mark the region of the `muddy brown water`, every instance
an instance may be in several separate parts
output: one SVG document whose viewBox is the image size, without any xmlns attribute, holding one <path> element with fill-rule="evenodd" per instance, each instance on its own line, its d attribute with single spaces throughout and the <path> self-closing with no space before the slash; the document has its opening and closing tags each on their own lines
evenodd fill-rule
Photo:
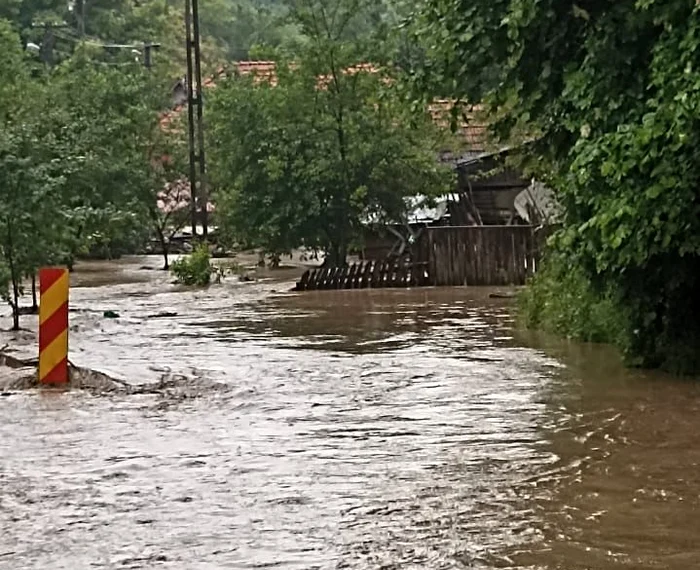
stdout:
<svg viewBox="0 0 700 570">
<path fill-rule="evenodd" d="M 688 569 L 700 567 L 700 384 L 622 368 L 613 352 L 604 348 L 575 345 L 515 331 L 507 301 L 490 299 L 482 289 L 288 293 L 290 282 L 226 283 L 201 292 L 172 288 L 163 274 L 138 269 L 144 260 L 128 260 L 116 266 L 94 266 L 74 278 L 71 319 L 73 360 L 135 383 L 169 381 L 202 387 L 189 397 L 24 391 L 0 397 L 0 569 L 162 568 L 403 569 L 503 568 L 532 569 Z M 104 319 L 105 309 L 119 313 L 119 319 Z"/>
</svg>

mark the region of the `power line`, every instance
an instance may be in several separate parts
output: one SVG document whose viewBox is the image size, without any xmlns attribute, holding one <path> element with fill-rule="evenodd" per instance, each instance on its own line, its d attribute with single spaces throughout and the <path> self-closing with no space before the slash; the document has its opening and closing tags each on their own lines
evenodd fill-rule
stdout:
<svg viewBox="0 0 700 570">
<path fill-rule="evenodd" d="M 119 50 L 123 49 L 142 50 L 143 58 L 143 65 L 149 69 L 152 67 L 153 60 L 152 55 L 153 51 L 160 49 L 161 44 L 156 42 L 148 41 L 139 44 L 113 43 L 103 42 L 98 39 L 94 39 L 83 37 L 76 37 L 69 34 L 76 34 L 70 25 L 64 23 L 58 24 L 34 23 L 32 27 L 44 27 L 44 40 L 40 49 L 42 60 L 49 64 L 53 64 L 53 52 L 55 49 L 55 38 L 57 38 L 79 44 L 85 44 L 100 47 L 106 50 Z M 68 33 L 62 32 L 66 29 Z"/>
</svg>

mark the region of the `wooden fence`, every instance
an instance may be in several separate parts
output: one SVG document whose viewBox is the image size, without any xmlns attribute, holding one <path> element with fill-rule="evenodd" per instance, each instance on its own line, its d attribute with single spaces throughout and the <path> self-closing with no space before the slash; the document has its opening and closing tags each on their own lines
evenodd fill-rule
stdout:
<svg viewBox="0 0 700 570">
<path fill-rule="evenodd" d="M 427 263 L 430 284 L 440 286 L 488 285 L 521 285 L 535 272 L 539 251 L 539 240 L 531 226 L 483 226 L 453 226 L 425 228 L 414 250 L 414 259 Z"/>
<path fill-rule="evenodd" d="M 381 261 L 365 261 L 340 267 L 319 268 L 306 271 L 294 289 L 298 291 L 336 289 L 385 288 L 393 287 L 398 288 L 425 286 L 429 284 L 425 263 L 405 263 L 394 260 L 385 260 Z"/>
<path fill-rule="evenodd" d="M 321 268 L 306 271 L 296 286 L 296 290 L 341 289 L 364 288 L 434 286 L 491 286 L 522 285 L 536 270 L 541 248 L 546 231 L 536 233 L 532 226 L 440 226 L 423 228 L 417 241 L 412 248 L 412 263 L 390 260 L 366 261 L 341 267 Z"/>
</svg>

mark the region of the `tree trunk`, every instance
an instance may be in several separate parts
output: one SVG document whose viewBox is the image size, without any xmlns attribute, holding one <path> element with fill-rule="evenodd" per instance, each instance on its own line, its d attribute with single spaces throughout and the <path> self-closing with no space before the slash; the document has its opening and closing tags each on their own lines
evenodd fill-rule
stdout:
<svg viewBox="0 0 700 570">
<path fill-rule="evenodd" d="M 14 300 L 12 305 L 13 319 L 13 324 L 12 331 L 20 331 L 20 324 L 19 301 L 19 290 L 17 284 L 13 276 L 12 282 L 13 288 L 13 298 Z"/>
<path fill-rule="evenodd" d="M 13 320 L 13 325 L 12 330 L 16 331 L 20 330 L 19 286 L 18 277 L 14 267 L 14 261 L 11 255 L 8 258 L 11 273 L 12 291 L 12 299 L 11 303 Z"/>
<path fill-rule="evenodd" d="M 19 277 L 15 266 L 15 262 L 13 254 L 12 226 L 8 219 L 7 235 L 8 241 L 8 246 L 5 252 L 6 257 L 10 271 L 13 292 L 12 293 L 13 303 L 11 301 L 13 317 L 13 326 L 12 330 L 17 331 L 20 329 L 19 316 Z"/>
<path fill-rule="evenodd" d="M 161 247 L 162 254 L 164 258 L 164 263 L 163 270 L 168 272 L 169 268 L 169 244 L 165 237 L 163 230 L 161 228 L 157 228 L 158 237 Z"/>
<path fill-rule="evenodd" d="M 36 278 L 36 274 L 34 273 L 31 278 L 32 296 L 32 311 L 37 315 L 39 308 L 37 295 Z"/>
<path fill-rule="evenodd" d="M 331 243 L 325 260 L 323 265 L 330 267 L 340 267 L 346 265 L 347 251 L 347 246 L 340 243 Z"/>
</svg>

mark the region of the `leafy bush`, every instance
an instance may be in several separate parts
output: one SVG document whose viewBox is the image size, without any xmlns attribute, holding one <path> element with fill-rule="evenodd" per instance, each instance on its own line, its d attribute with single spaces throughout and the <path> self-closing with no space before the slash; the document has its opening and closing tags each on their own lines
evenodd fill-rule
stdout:
<svg viewBox="0 0 700 570">
<path fill-rule="evenodd" d="M 529 0 L 495 3 L 489 0 L 425 0 L 416 17 L 416 42 L 424 42 L 432 64 L 415 75 L 418 89 L 440 86 L 441 94 L 484 103 L 492 120 L 491 129 L 502 143 L 529 139 L 532 143 L 523 147 L 527 172 L 553 188 L 566 217 L 555 248 L 567 261 L 552 260 L 521 300 L 525 322 L 575 338 L 612 341 L 622 347 L 629 364 L 669 369 L 678 372 L 700 372 L 700 139 L 697 110 L 700 106 L 700 71 L 695 54 L 700 44 L 697 2 L 667 1 L 588 3 L 565 3 L 570 9 L 552 7 L 560 2 Z M 553 40 L 542 44 L 543 34 Z"/>
<path fill-rule="evenodd" d="M 627 320 L 621 311 L 613 293 L 598 291 L 581 270 L 566 263 L 562 257 L 552 256 L 545 263 L 543 268 L 535 275 L 519 298 L 519 317 L 522 324 L 528 328 L 539 329 L 579 341 L 615 344 L 624 349 L 627 344 Z"/>
<path fill-rule="evenodd" d="M 695 260 L 676 260 L 667 267 L 660 266 L 657 274 L 648 270 L 636 271 L 628 276 L 629 281 L 637 283 L 636 288 L 623 288 L 612 280 L 599 280 L 606 284 L 603 289 L 585 273 L 583 269 L 560 254 L 551 252 L 543 267 L 532 279 L 519 298 L 519 321 L 527 328 L 538 329 L 579 341 L 609 343 L 620 349 L 628 365 L 663 369 L 676 374 L 700 374 L 700 327 L 696 323 L 695 315 L 700 314 L 700 301 L 694 293 L 700 286 L 700 279 Z M 673 288 L 664 283 L 671 272 L 674 268 L 678 284 Z M 654 293 L 644 292 L 650 288 Z"/>
<path fill-rule="evenodd" d="M 200 245 L 189 256 L 178 259 L 172 265 L 171 271 L 175 276 L 178 283 L 190 286 L 207 286 L 210 282 L 214 269 L 210 263 L 210 254 L 207 245 Z"/>
</svg>

